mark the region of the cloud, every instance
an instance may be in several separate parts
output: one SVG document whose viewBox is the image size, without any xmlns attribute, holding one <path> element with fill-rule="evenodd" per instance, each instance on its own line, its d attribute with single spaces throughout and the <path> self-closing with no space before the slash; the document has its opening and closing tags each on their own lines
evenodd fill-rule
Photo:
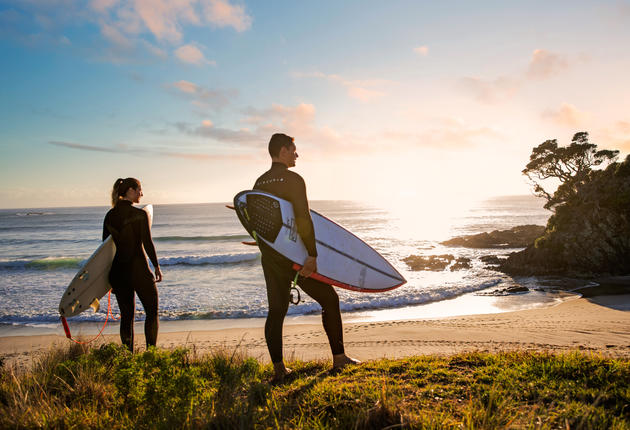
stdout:
<svg viewBox="0 0 630 430">
<path fill-rule="evenodd" d="M 215 127 L 213 123 L 209 125 L 205 122 L 198 126 L 184 122 L 178 122 L 174 124 L 178 131 L 187 135 L 212 139 L 219 142 L 234 143 L 239 144 L 239 146 L 249 146 L 258 145 L 265 140 L 263 136 L 247 129 L 234 130 L 225 128 Z"/>
<path fill-rule="evenodd" d="M 228 1 L 222 0 L 210 0 L 205 2 L 205 14 L 207 21 L 220 28 L 225 27 L 232 27 L 239 32 L 243 32 L 251 27 L 252 19 L 245 11 L 245 9 L 241 6 L 233 6 Z"/>
<path fill-rule="evenodd" d="M 340 134 L 327 127 L 319 127 L 315 126 L 316 109 L 312 104 L 301 103 L 294 106 L 288 106 L 280 104 L 273 104 L 269 107 L 261 109 L 252 107 L 247 107 L 240 112 L 243 116 L 241 121 L 242 127 L 226 127 L 218 126 L 209 120 L 204 120 L 199 124 L 192 124 L 188 122 L 178 122 L 173 124 L 176 130 L 187 135 L 210 139 L 216 142 L 232 144 L 231 148 L 258 148 L 265 146 L 272 134 L 278 132 L 282 132 L 295 137 L 302 144 L 308 144 L 315 151 L 324 152 L 333 145 L 337 150 L 341 150 L 348 145 L 348 141 L 343 139 Z"/>
<path fill-rule="evenodd" d="M 548 110 L 542 113 L 542 117 L 547 120 L 555 123 L 559 125 L 575 127 L 582 126 L 589 117 L 588 113 L 580 111 L 573 105 L 566 103 L 562 103 L 561 107 L 556 110 Z"/>
<path fill-rule="evenodd" d="M 495 79 L 488 79 L 473 77 L 468 77 L 460 78 L 457 82 L 457 87 L 470 95 L 475 99 L 480 102 L 491 104 L 505 101 L 511 99 L 528 81 L 543 80 L 557 75 L 561 73 L 569 67 L 569 62 L 563 55 L 557 54 L 541 49 L 535 49 L 533 53 L 527 69 L 511 77 L 507 76 L 499 77 Z M 579 63 L 590 61 L 586 55 L 581 55 L 572 61 Z"/>
<path fill-rule="evenodd" d="M 69 142 L 57 141 L 49 141 L 48 144 L 56 146 L 65 147 L 69 148 L 89 151 L 100 152 L 106 152 L 110 153 L 123 152 L 117 149 L 90 145 L 73 143 Z"/>
<path fill-rule="evenodd" d="M 393 84 L 391 81 L 379 79 L 363 80 L 350 80 L 335 74 L 327 74 L 317 71 L 312 72 L 295 72 L 291 73 L 291 77 L 298 79 L 321 79 L 341 85 L 346 88 L 347 93 L 349 97 L 365 102 L 369 102 L 387 95 L 387 93 L 380 88 Z"/>
<path fill-rule="evenodd" d="M 230 104 L 232 100 L 238 96 L 238 92 L 235 90 L 214 90 L 206 88 L 185 80 L 182 80 L 169 85 L 170 88 L 176 89 L 176 94 L 190 99 L 194 106 L 204 111 L 209 110 L 219 110 Z"/>
<path fill-rule="evenodd" d="M 204 55 L 198 47 L 192 44 L 188 44 L 180 47 L 175 52 L 175 56 L 181 61 L 185 63 L 197 65 L 204 64 L 209 64 L 216 65 L 215 61 L 209 61 L 205 59 Z"/>
<path fill-rule="evenodd" d="M 419 46 L 414 48 L 413 51 L 417 54 L 421 55 L 422 56 L 427 56 L 429 52 L 429 50 L 428 46 L 424 45 L 423 46 Z"/>
<path fill-rule="evenodd" d="M 76 0 L 51 0 L 41 1 L 19 0 L 7 0 L 11 9 L 0 11 L 0 37 L 4 36 L 29 45 L 67 45 L 71 42 L 77 43 L 83 47 L 78 53 L 94 56 L 97 51 L 100 59 L 114 62 L 139 61 L 139 50 L 145 49 L 145 54 L 164 58 L 164 49 L 171 50 L 173 46 L 182 45 L 188 47 L 176 57 L 182 61 L 197 64 L 205 64 L 198 46 L 184 42 L 186 29 L 190 26 L 200 27 L 231 28 L 239 32 L 245 31 L 251 27 L 252 18 L 243 6 L 233 4 L 228 0 L 94 0 L 87 2 Z M 98 28 L 101 37 L 100 41 L 110 45 L 109 51 L 99 47 L 90 34 L 82 40 L 72 41 L 65 34 L 79 28 L 89 28 L 92 24 Z"/>
<path fill-rule="evenodd" d="M 78 150 L 94 152 L 117 153 L 123 153 L 135 155 L 150 156 L 156 156 L 196 160 L 201 161 L 221 161 L 228 160 L 232 161 L 236 158 L 243 159 L 249 159 L 250 157 L 246 155 L 230 154 L 186 153 L 188 152 L 176 152 L 165 150 L 157 150 L 149 148 L 135 147 L 121 144 L 110 147 L 90 145 L 69 142 L 57 141 L 49 141 L 48 144 Z"/>
<path fill-rule="evenodd" d="M 480 144 L 490 142 L 496 142 L 504 137 L 501 133 L 489 127 L 474 126 L 455 118 L 439 118 L 431 120 L 429 124 L 422 129 L 414 132 L 387 131 L 382 134 L 380 140 L 395 140 L 408 147 L 421 148 L 453 150 L 459 150 L 474 147 Z"/>
<path fill-rule="evenodd" d="M 558 55 L 542 49 L 535 49 L 533 52 L 527 73 L 527 77 L 535 79 L 546 79 L 558 74 L 568 68 L 568 63 L 564 56 Z"/>
<path fill-rule="evenodd" d="M 630 134 L 630 121 L 618 121 L 616 124 L 616 128 L 621 132 L 623 133 Z"/>
<path fill-rule="evenodd" d="M 296 106 L 286 106 L 279 104 L 274 104 L 269 108 L 265 109 L 247 108 L 242 111 L 246 114 L 245 122 L 260 128 L 267 128 L 274 127 L 285 130 L 290 134 L 310 134 L 312 131 L 316 110 L 313 104 L 301 103 Z"/>
<path fill-rule="evenodd" d="M 600 148 L 613 149 L 617 149 L 630 154 L 630 121 L 620 120 L 608 127 L 604 127 L 598 130 L 596 130 L 592 133 L 593 141 L 598 144 Z"/>
<path fill-rule="evenodd" d="M 363 102 L 369 102 L 373 100 L 384 96 L 385 93 L 360 87 L 352 87 L 352 86 L 348 88 L 348 95 L 353 98 L 357 99 Z"/>
<path fill-rule="evenodd" d="M 478 78 L 466 77 L 460 79 L 457 86 L 463 91 L 469 94 L 478 101 L 485 103 L 493 103 L 503 101 L 512 98 L 516 94 L 521 84 L 516 80 L 504 77 L 501 77 L 494 80 L 485 80 Z"/>
<path fill-rule="evenodd" d="M 102 13 L 104 13 L 109 9 L 116 5 L 119 1 L 120 0 L 91 0 L 90 5 L 93 9 L 98 11 Z"/>
</svg>

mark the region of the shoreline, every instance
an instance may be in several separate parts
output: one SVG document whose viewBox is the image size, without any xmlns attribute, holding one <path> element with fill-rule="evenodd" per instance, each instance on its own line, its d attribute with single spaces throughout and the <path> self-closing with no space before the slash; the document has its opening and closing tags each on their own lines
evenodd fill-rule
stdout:
<svg viewBox="0 0 630 430">
<path fill-rule="evenodd" d="M 531 291 L 525 294 L 521 293 L 495 296 L 480 294 L 476 291 L 462 294 L 452 298 L 413 305 L 409 305 L 393 308 L 341 311 L 344 324 L 404 320 L 417 320 L 509 312 L 520 310 L 543 308 L 556 305 L 565 301 L 579 298 L 581 294 L 564 291 L 553 292 Z M 246 318 L 200 319 L 168 319 L 160 320 L 160 332 L 195 331 L 264 327 L 265 317 Z M 52 323 L 32 324 L 0 324 L 0 337 L 55 335 L 65 336 L 61 321 Z M 73 321 L 70 317 L 68 321 L 73 337 L 93 337 L 101 331 L 104 321 Z M 287 315 L 283 325 L 319 324 L 321 320 L 320 313 L 309 314 Z M 112 319 L 111 315 L 103 331 L 104 335 L 118 333 L 118 321 Z M 142 332 L 144 320 L 135 320 L 135 332 Z"/>
<path fill-rule="evenodd" d="M 516 350 L 562 352 L 578 350 L 613 357 L 630 357 L 630 294 L 626 285 L 615 295 L 597 295 L 566 300 L 551 306 L 497 313 L 423 318 L 405 318 L 358 321 L 344 315 L 344 339 L 347 353 L 361 360 L 402 357 L 429 354 L 446 355 L 471 351 L 495 352 Z M 238 327 L 203 327 L 195 322 L 189 325 L 187 321 L 166 321 L 161 324 L 158 347 L 168 349 L 186 346 L 203 355 L 218 350 L 242 353 L 265 362 L 269 361 L 264 334 L 264 327 L 260 323 Z M 287 317 L 283 335 L 285 360 L 330 360 L 330 351 L 324 331 L 318 316 Z M 54 347 L 66 346 L 71 343 L 62 334 L 0 337 L 0 357 L 8 364 L 15 364 L 21 367 L 30 365 L 42 354 Z M 118 326 L 112 325 L 113 332 L 109 332 L 94 342 L 94 346 L 110 342 L 120 343 L 117 332 Z M 136 324 L 136 348 L 140 351 L 144 350 L 142 324 Z"/>
</svg>

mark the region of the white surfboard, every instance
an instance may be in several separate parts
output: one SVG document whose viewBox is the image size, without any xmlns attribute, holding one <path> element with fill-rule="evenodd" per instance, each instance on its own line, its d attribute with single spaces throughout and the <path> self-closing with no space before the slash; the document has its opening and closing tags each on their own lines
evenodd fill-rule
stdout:
<svg viewBox="0 0 630 430">
<path fill-rule="evenodd" d="M 115 255 L 116 248 L 111 234 L 97 249 L 75 276 L 64 293 L 60 302 L 59 309 L 60 314 L 63 318 L 74 316 L 84 311 L 89 308 L 93 308 L 96 312 L 99 308 L 99 301 L 111 288 L 108 278 L 111 266 Z M 150 227 L 152 223 L 153 213 L 153 209 L 152 205 L 147 205 L 142 209 L 147 213 Z"/>
<path fill-rule="evenodd" d="M 406 283 L 405 278 L 383 257 L 375 250 L 349 231 L 315 211 L 311 210 L 318 256 L 317 261 L 318 271 L 310 277 L 332 285 L 351 290 L 363 292 L 380 292 L 394 289 Z M 298 234 L 292 204 L 269 193 L 254 190 L 241 192 L 234 197 L 234 207 L 242 224 L 251 236 L 258 241 L 263 241 L 275 250 L 293 262 L 295 270 L 299 270 L 308 255 L 306 248 Z"/>
</svg>

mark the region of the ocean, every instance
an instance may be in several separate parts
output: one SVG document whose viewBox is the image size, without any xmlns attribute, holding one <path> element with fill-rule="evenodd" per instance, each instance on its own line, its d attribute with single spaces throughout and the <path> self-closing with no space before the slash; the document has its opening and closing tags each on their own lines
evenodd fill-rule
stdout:
<svg viewBox="0 0 630 430">
<path fill-rule="evenodd" d="M 550 213 L 542 208 L 543 201 L 531 196 L 511 196 L 490 199 L 460 207 L 453 205 L 446 208 L 433 205 L 388 209 L 374 204 L 344 201 L 312 201 L 311 207 L 350 230 L 385 256 L 407 279 L 407 284 L 390 292 L 369 294 L 338 289 L 343 315 L 384 310 L 395 311 L 429 303 L 443 302 L 466 294 L 486 292 L 519 284 L 534 290 L 541 281 L 536 278 L 513 278 L 486 268 L 479 258 L 485 255 L 506 254 L 519 249 L 473 249 L 444 247 L 439 242 L 455 236 L 509 228 L 525 224 L 545 225 Z M 152 234 L 165 279 L 159 285 L 161 320 L 212 320 L 264 318 L 267 310 L 266 292 L 258 248 L 240 243 L 250 239 L 232 211 L 220 203 L 203 204 L 155 205 Z M 59 327 L 58 305 L 63 292 L 83 263 L 100 244 L 103 218 L 108 208 L 98 207 L 0 210 L 0 326 L 6 329 L 12 327 Z M 472 259 L 471 268 L 455 271 L 411 271 L 402 260 L 410 255 L 435 255 L 448 254 Z M 319 305 L 302 293 L 302 303 L 289 307 L 289 316 L 318 314 Z M 103 322 L 106 316 L 107 300 L 105 296 L 97 313 L 90 310 L 70 319 L 74 322 Z M 531 291 L 530 303 L 541 303 L 556 299 L 549 292 Z M 144 319 L 142 308 L 138 301 L 137 319 Z M 112 312 L 118 314 L 116 302 L 112 296 Z"/>
</svg>

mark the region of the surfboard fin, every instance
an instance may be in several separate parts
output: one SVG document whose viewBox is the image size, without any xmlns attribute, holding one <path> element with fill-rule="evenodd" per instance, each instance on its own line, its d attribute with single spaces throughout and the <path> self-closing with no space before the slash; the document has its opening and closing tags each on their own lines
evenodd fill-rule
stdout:
<svg viewBox="0 0 630 430">
<path fill-rule="evenodd" d="M 76 299 L 74 299 L 69 306 L 71 314 L 72 313 L 76 310 L 76 309 L 79 304 L 79 301 Z"/>
<path fill-rule="evenodd" d="M 98 311 L 100 307 L 100 303 L 98 299 L 96 298 L 90 303 L 89 307 L 93 308 L 94 312 L 98 312 Z"/>
</svg>

